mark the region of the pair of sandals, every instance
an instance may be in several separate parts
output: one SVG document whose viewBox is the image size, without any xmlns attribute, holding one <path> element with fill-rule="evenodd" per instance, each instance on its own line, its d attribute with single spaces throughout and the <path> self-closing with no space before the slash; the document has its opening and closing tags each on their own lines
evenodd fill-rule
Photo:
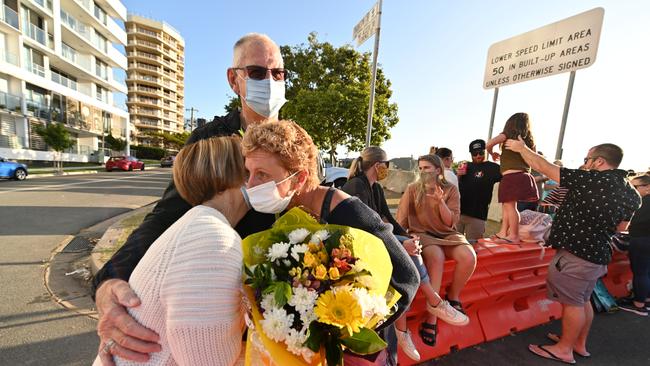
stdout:
<svg viewBox="0 0 650 366">
<path fill-rule="evenodd" d="M 437 328 L 437 323 L 435 324 L 430 323 L 426 322 L 422 322 L 420 326 L 419 332 L 418 332 L 424 344 L 432 347 L 436 345 L 436 341 L 438 333 Z M 452 300 L 447 299 L 448 303 L 454 308 L 459 311 L 465 314 L 462 305 L 460 301 Z"/>
</svg>

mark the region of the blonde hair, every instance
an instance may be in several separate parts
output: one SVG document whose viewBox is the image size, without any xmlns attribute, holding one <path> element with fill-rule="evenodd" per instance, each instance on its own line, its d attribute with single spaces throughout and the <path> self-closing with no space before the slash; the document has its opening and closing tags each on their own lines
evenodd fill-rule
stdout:
<svg viewBox="0 0 650 366">
<path fill-rule="evenodd" d="M 216 195 L 228 189 L 242 186 L 245 180 L 245 172 L 244 161 L 241 149 L 241 139 L 236 136 L 224 136 L 200 140 L 184 147 L 175 158 L 173 169 L 173 178 L 174 184 L 181 197 L 193 206 L 198 205 L 212 198 Z"/>
<path fill-rule="evenodd" d="M 317 163 L 318 151 L 312 139 L 307 132 L 293 121 L 285 120 L 267 121 L 249 127 L 243 139 L 243 152 L 244 156 L 258 149 L 276 155 L 279 159 L 286 170 L 292 173 L 302 170 L 307 170 L 308 176 L 305 185 L 308 188 L 314 188 L 320 184 L 317 171 Z"/>
<path fill-rule="evenodd" d="M 368 171 L 375 163 L 380 162 L 387 161 L 387 156 L 385 151 L 381 148 L 377 146 L 368 146 L 363 150 L 358 158 L 354 159 L 349 169 L 349 174 L 348 179 L 352 178 Z"/>
<path fill-rule="evenodd" d="M 418 165 L 420 161 L 425 161 L 430 163 L 436 168 L 440 169 L 441 173 L 439 174 L 431 174 L 434 181 L 437 186 L 445 187 L 449 184 L 444 177 L 444 166 L 442 160 L 439 156 L 431 154 L 426 155 L 418 157 Z M 429 173 L 420 173 L 418 180 L 414 183 L 416 188 L 416 200 L 415 198 L 416 205 L 422 204 L 426 195 L 426 184 L 429 179 Z"/>
</svg>

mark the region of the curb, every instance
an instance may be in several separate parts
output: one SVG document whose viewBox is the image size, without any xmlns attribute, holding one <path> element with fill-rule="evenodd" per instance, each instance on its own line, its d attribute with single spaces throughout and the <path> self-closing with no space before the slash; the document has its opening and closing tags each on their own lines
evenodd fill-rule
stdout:
<svg viewBox="0 0 650 366">
<path fill-rule="evenodd" d="M 49 281 L 51 264 L 54 260 L 54 258 L 76 237 L 73 235 L 68 235 L 52 252 L 51 256 L 49 258 L 45 269 L 43 273 L 43 284 L 50 296 L 57 304 L 66 309 L 81 315 L 87 316 L 98 321 L 99 317 L 97 311 L 78 307 L 66 300 L 59 298 L 55 292 L 50 287 Z"/>
<path fill-rule="evenodd" d="M 64 172 L 60 174 L 52 173 L 43 173 L 45 174 L 32 173 L 28 175 L 28 179 L 59 176 L 75 175 L 90 174 L 96 174 L 99 172 L 96 170 L 83 170 L 85 171 L 80 171 Z"/>
<path fill-rule="evenodd" d="M 106 261 L 102 259 L 103 254 L 101 250 L 112 248 L 117 240 L 121 235 L 124 232 L 132 229 L 121 227 L 119 224 L 125 219 L 132 216 L 137 215 L 145 211 L 149 210 L 159 202 L 155 201 L 145 206 L 140 207 L 117 216 L 116 216 L 95 226 L 110 224 L 105 230 L 99 241 L 90 254 L 90 269 L 93 276 L 103 267 Z"/>
</svg>

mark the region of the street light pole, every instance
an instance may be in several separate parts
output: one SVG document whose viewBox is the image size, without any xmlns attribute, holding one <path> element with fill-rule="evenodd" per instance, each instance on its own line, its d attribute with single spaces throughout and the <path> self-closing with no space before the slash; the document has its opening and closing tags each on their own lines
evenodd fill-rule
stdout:
<svg viewBox="0 0 650 366">
<path fill-rule="evenodd" d="M 190 132 L 192 132 L 194 128 L 194 112 L 199 112 L 199 110 L 194 108 L 195 107 L 190 107 L 192 108 L 187 108 L 184 110 L 189 111 L 190 111 L 191 115 L 190 116 Z"/>
</svg>

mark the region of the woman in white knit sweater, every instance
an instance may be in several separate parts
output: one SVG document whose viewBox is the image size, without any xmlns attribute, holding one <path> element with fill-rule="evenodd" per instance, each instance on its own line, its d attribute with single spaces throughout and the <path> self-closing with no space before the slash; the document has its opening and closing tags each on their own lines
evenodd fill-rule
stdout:
<svg viewBox="0 0 650 366">
<path fill-rule="evenodd" d="M 231 365 L 243 363 L 242 334 L 244 328 L 241 290 L 242 262 L 241 239 L 233 228 L 248 210 L 240 189 L 246 178 L 239 137 L 214 137 L 184 147 L 176 157 L 173 170 L 174 185 L 182 197 L 194 206 L 156 240 L 139 263 L 130 278 L 129 283 L 142 302 L 140 306 L 128 310 L 137 321 L 160 335 L 161 351 L 150 355 L 147 365 Z M 116 365 L 143 365 L 114 356 Z M 94 364 L 102 365 L 98 357 Z"/>
</svg>

